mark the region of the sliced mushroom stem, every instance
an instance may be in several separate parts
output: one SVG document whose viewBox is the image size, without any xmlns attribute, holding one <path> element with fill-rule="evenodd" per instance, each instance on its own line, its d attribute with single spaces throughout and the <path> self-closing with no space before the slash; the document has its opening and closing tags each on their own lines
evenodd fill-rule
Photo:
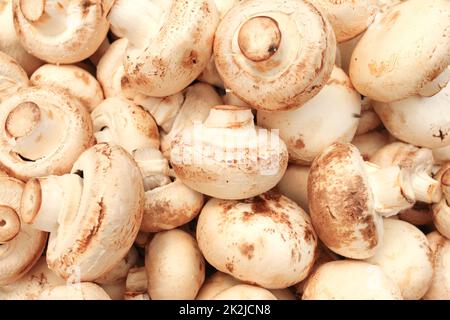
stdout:
<svg viewBox="0 0 450 320">
<path fill-rule="evenodd" d="M 365 165 L 375 202 L 375 210 L 383 216 L 388 217 L 392 216 L 405 209 L 412 207 L 415 201 L 414 193 L 411 184 L 411 179 L 409 175 L 406 171 L 402 170 L 398 166 L 394 166 L 385 168 L 381 168 L 373 164 L 366 162 Z"/>
<path fill-rule="evenodd" d="M 442 197 L 442 191 L 440 183 L 436 180 L 431 177 L 428 173 L 424 172 L 420 172 L 412 175 L 411 180 L 412 186 L 416 200 L 427 203 L 436 203 L 440 201 Z"/>
<path fill-rule="evenodd" d="M 58 219 L 61 212 L 77 212 L 83 188 L 83 180 L 79 175 L 71 174 L 62 176 L 51 176 L 44 178 L 40 178 L 29 180 L 25 186 L 24 192 L 22 196 L 21 207 L 20 211 L 23 221 L 31 225 L 36 229 L 48 232 L 56 232 L 59 223 Z"/>
<path fill-rule="evenodd" d="M 15 210 L 10 207 L 6 206 L 0 206 L 0 244 L 4 244 L 10 241 L 16 237 L 19 233 L 21 224 L 20 225 L 20 220 Z"/>
<path fill-rule="evenodd" d="M 209 128 L 250 128 L 254 127 L 254 117 L 252 112 L 250 108 L 242 108 L 234 106 L 230 106 L 217 106 L 211 109 L 210 115 L 204 123 L 205 126 Z"/>
<path fill-rule="evenodd" d="M 26 102 L 19 105 L 10 112 L 7 119 L 5 128 L 7 132 L 15 141 L 13 150 L 25 158 L 31 160 L 37 160 L 52 152 L 56 147 L 61 137 L 53 133 L 63 131 L 64 121 L 48 110 L 41 108 L 34 102 Z"/>
<path fill-rule="evenodd" d="M 136 268 L 130 269 L 128 276 L 126 280 L 126 295 L 134 295 L 147 293 L 148 284 L 148 280 L 146 271 L 145 267 L 140 267 L 142 268 Z"/>
<path fill-rule="evenodd" d="M 166 185 L 172 182 L 170 178 L 170 170 L 168 160 L 163 157 L 162 153 L 158 149 L 150 148 L 143 148 L 135 150 L 133 154 L 134 158 L 140 169 L 143 177 L 144 185 L 144 190 L 147 191 Z"/>
<path fill-rule="evenodd" d="M 431 97 L 435 95 L 441 91 L 442 89 L 446 87 L 450 80 L 450 67 L 448 67 L 436 77 L 432 80 L 424 85 L 419 91 L 419 95 L 423 97 Z"/>
</svg>

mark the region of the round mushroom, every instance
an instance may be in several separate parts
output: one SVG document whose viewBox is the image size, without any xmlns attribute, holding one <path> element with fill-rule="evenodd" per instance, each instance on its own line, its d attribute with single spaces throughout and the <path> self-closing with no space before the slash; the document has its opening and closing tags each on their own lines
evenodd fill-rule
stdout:
<svg viewBox="0 0 450 320">
<path fill-rule="evenodd" d="M 450 71 L 448 67 L 450 63 L 450 21 L 449 17 L 450 7 L 450 2 L 446 0 L 425 1 L 421 0 L 409 0 L 393 7 L 376 19 L 358 43 L 353 53 L 349 72 L 353 84 L 360 93 L 374 100 L 389 103 L 416 95 L 428 97 L 438 93 L 450 78 Z M 419 121 L 423 121 L 421 117 L 418 117 Z M 415 54 L 410 54 L 412 49 Z M 413 125 L 413 130 L 418 130 Z"/>
<path fill-rule="evenodd" d="M 5 170 L 11 175 L 22 180 L 54 174 L 58 175 L 68 173 L 76 160 L 84 150 L 91 146 L 93 141 L 91 120 L 87 111 L 78 100 L 73 98 L 63 91 L 49 87 L 29 87 L 21 90 L 4 100 L 0 105 L 0 162 Z"/>
<path fill-rule="evenodd" d="M 278 129 L 281 137 L 288 147 L 290 162 L 302 165 L 310 165 L 316 156 L 323 150 L 335 142 L 350 142 L 353 138 L 358 127 L 361 110 L 361 99 L 359 94 L 354 90 L 349 78 L 341 69 L 335 67 L 327 83 L 319 93 L 300 108 L 292 111 L 274 112 L 267 112 L 259 111 L 257 115 L 258 125 L 265 128 Z"/>
<path fill-rule="evenodd" d="M 313 264 L 317 240 L 308 215 L 294 201 L 275 193 L 266 193 L 250 199 L 238 201 L 231 201 L 215 199 L 210 199 L 201 212 L 198 220 L 196 233 L 199 246 L 206 260 L 219 271 L 229 274 L 243 282 L 255 284 L 268 289 L 283 289 L 291 286 L 303 280 L 308 274 Z"/>
<path fill-rule="evenodd" d="M 384 273 L 396 283 L 400 290 L 402 297 L 406 300 L 418 300 L 423 297 L 430 287 L 433 275 L 433 266 L 432 253 L 426 236 L 417 228 L 411 224 L 401 220 L 385 219 L 383 226 L 384 230 L 382 243 L 373 257 L 366 260 L 368 262 L 380 266 Z"/>
<path fill-rule="evenodd" d="M 16 179 L 2 175 L 0 178 L 0 272 L 0 287 L 10 285 L 25 275 L 33 266 L 38 260 L 44 250 L 48 235 L 44 232 L 38 231 L 23 223 L 19 216 L 20 208 L 20 203 L 24 187 L 24 183 Z"/>
<path fill-rule="evenodd" d="M 50 268 L 66 280 L 76 273 L 80 281 L 93 281 L 109 272 L 128 253 L 137 235 L 142 219 L 144 193 L 142 179 L 139 168 L 126 151 L 119 147 L 106 144 L 99 144 L 84 152 L 74 165 L 70 174 L 32 179 L 27 182 L 22 198 L 20 212 L 24 222 L 30 224 L 33 228 L 50 232 L 50 237 L 47 250 L 47 260 Z"/>
<path fill-rule="evenodd" d="M 305 300 L 402 300 L 401 292 L 396 283 L 387 276 L 379 266 L 360 261 L 345 260 L 343 261 L 335 261 L 324 264 L 317 270 L 309 280 L 306 286 L 302 299 Z"/>
<path fill-rule="evenodd" d="M 85 282 L 76 284 L 56 286 L 45 290 L 39 295 L 38 300 L 111 300 L 107 293 L 99 286 L 93 283 Z"/>
<path fill-rule="evenodd" d="M 276 132 L 262 129 L 254 126 L 252 110 L 231 106 L 217 106 L 212 108 L 208 117 L 203 124 L 197 124 L 184 130 L 174 138 L 170 157 L 172 166 L 177 177 L 189 187 L 201 193 L 214 197 L 224 199 L 243 199 L 255 196 L 267 191 L 276 186 L 283 176 L 288 164 L 288 154 L 285 145 Z"/>
<path fill-rule="evenodd" d="M 155 235 L 146 248 L 145 267 L 147 272 L 148 282 L 148 294 L 152 300 L 165 300 L 169 299 L 182 300 L 194 300 L 205 279 L 205 262 L 194 238 L 186 232 L 177 229 L 175 230 L 161 232 Z"/>
<path fill-rule="evenodd" d="M 450 299 L 450 274 L 448 270 L 448 266 L 450 263 L 450 241 L 438 232 L 435 231 L 428 234 L 427 237 L 431 248 L 434 265 L 434 269 L 431 285 L 429 289 L 423 298 L 425 300 L 446 300 Z"/>
<path fill-rule="evenodd" d="M 332 27 L 319 10 L 307 1 L 290 0 L 286 1 L 277 0 L 268 2 L 263 0 L 242 1 L 228 12 L 220 23 L 216 33 L 214 47 L 214 56 L 217 69 L 227 88 L 248 104 L 260 110 L 269 111 L 279 111 L 299 108 L 307 101 L 316 95 L 326 83 L 332 71 L 336 54 L 336 41 Z"/>
<path fill-rule="evenodd" d="M 23 47 L 34 56 L 49 63 L 68 64 L 82 61 L 92 55 L 100 47 L 106 36 L 110 26 L 106 18 L 114 0 L 98 0 L 88 1 L 78 0 L 74 1 L 28 0 L 13 0 L 13 8 L 14 26 Z"/>
</svg>

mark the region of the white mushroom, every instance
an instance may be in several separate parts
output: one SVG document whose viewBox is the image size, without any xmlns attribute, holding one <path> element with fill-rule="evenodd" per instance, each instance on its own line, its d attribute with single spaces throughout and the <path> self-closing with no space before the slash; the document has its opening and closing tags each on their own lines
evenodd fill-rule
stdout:
<svg viewBox="0 0 450 320">
<path fill-rule="evenodd" d="M 277 186 L 280 193 L 286 196 L 290 199 L 296 202 L 301 208 L 307 212 L 309 211 L 308 197 L 307 190 L 308 178 L 310 167 L 301 166 L 290 164 L 287 169 L 285 174 Z"/>
<path fill-rule="evenodd" d="M 13 13 L 15 29 L 22 44 L 28 52 L 42 60 L 52 63 L 70 64 L 81 61 L 89 57 L 98 49 L 105 38 L 109 29 L 109 24 L 106 17 L 114 1 L 110 0 L 99 0 L 91 1 L 77 0 L 73 1 L 63 0 L 13 0 Z"/>
<path fill-rule="evenodd" d="M 107 293 L 99 286 L 93 283 L 85 282 L 84 283 L 80 283 L 68 285 L 58 286 L 45 290 L 39 295 L 38 300 L 111 300 Z"/>
<path fill-rule="evenodd" d="M 255 286 L 244 284 L 239 284 L 223 291 L 214 297 L 214 300 L 220 300 L 224 301 L 235 300 L 278 300 L 273 293 L 266 289 Z"/>
<path fill-rule="evenodd" d="M 431 248 L 434 265 L 434 269 L 433 278 L 429 290 L 423 298 L 425 300 L 446 300 L 450 299 L 450 274 L 448 270 L 448 267 L 450 263 L 450 241 L 436 231 L 426 235 Z"/>
<path fill-rule="evenodd" d="M 102 285 L 100 286 L 107 285 L 114 285 L 118 284 L 119 286 L 124 285 L 130 269 L 134 268 L 138 262 L 139 256 L 137 249 L 133 246 L 124 258 L 119 261 L 112 269 L 102 276 L 96 279 L 95 283 Z"/>
<path fill-rule="evenodd" d="M 27 87 L 29 85 L 29 81 L 28 77 L 26 73 L 22 68 L 14 59 L 0 51 L 0 102 L 10 95 L 14 94 L 21 88 Z"/>
<path fill-rule="evenodd" d="M 376 152 L 388 144 L 389 144 L 389 134 L 385 131 L 373 131 L 354 137 L 351 143 L 358 148 L 364 160 L 368 161 L 372 157 L 373 157 Z"/>
</svg>

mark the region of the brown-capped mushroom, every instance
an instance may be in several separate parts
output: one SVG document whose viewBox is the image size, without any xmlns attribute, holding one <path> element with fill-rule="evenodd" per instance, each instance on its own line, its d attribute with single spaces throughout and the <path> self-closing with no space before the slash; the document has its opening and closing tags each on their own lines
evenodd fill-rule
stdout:
<svg viewBox="0 0 450 320">
<path fill-rule="evenodd" d="M 11 57 L 5 54 L 0 51 L 0 102 L 10 95 L 14 94 L 21 88 L 29 86 L 29 81 L 28 77 L 26 73 L 18 63 Z"/>
<path fill-rule="evenodd" d="M 47 64 L 41 67 L 33 73 L 30 79 L 32 85 L 37 86 L 48 86 L 65 90 L 71 96 L 79 99 L 89 112 L 91 112 L 103 101 L 103 92 L 101 87 L 97 80 L 90 73 L 83 69 L 74 65 L 63 66 L 59 66 Z"/>
<path fill-rule="evenodd" d="M 347 75 L 340 69 L 335 67 L 328 81 L 319 93 L 300 108 L 292 111 L 274 112 L 267 112 L 259 111 L 257 117 L 259 126 L 274 129 L 279 129 L 280 136 L 287 145 L 290 157 L 290 162 L 303 165 L 309 165 L 320 152 L 335 142 L 350 142 L 355 135 L 359 122 L 359 116 L 361 112 L 361 97 L 354 89 Z"/>
<path fill-rule="evenodd" d="M 114 5 L 108 18 L 111 22 L 111 29 L 119 38 L 127 38 L 129 42 L 125 57 L 125 72 L 128 80 L 137 91 L 150 96 L 163 97 L 174 94 L 184 89 L 200 75 L 210 60 L 215 30 L 219 21 L 219 14 L 213 0 L 197 0 L 185 1 L 181 0 L 165 1 L 131 1 L 117 0 Z"/>
<path fill-rule="evenodd" d="M 196 233 L 199 246 L 206 260 L 218 270 L 231 275 L 241 281 L 258 285 L 270 289 L 283 289 L 291 286 L 303 280 L 308 274 L 313 264 L 317 241 L 309 216 L 293 201 L 281 195 L 274 193 L 266 193 L 250 199 L 238 201 L 232 201 L 212 199 L 206 204 L 199 216 Z"/>
<path fill-rule="evenodd" d="M 4 100 L 0 105 L 0 162 L 5 170 L 14 177 L 24 180 L 54 174 L 64 174 L 69 172 L 73 164 L 82 152 L 93 143 L 91 119 L 86 109 L 78 100 L 73 98 L 66 93 L 55 88 L 47 87 L 29 87 L 21 90 Z"/>
<path fill-rule="evenodd" d="M 57 286 L 45 290 L 39 295 L 38 300 L 111 300 L 107 293 L 99 286 L 93 283 L 85 282 L 83 283 L 79 283 L 67 285 Z"/>
<path fill-rule="evenodd" d="M 31 0 L 13 0 L 13 9 L 14 25 L 22 45 L 32 55 L 50 63 L 70 64 L 84 60 L 93 54 L 104 40 L 109 29 L 109 24 L 106 18 L 114 0 L 96 0 L 87 2 L 82 0 L 69 1 Z"/>
<path fill-rule="evenodd" d="M 144 195 L 142 179 L 139 168 L 126 151 L 119 147 L 106 144 L 98 144 L 84 152 L 75 163 L 70 174 L 32 179 L 27 182 L 22 198 L 20 212 L 24 221 L 37 229 L 51 232 L 47 252 L 47 260 L 50 268 L 65 279 L 77 274 L 80 281 L 94 281 L 112 269 L 129 251 L 139 230 L 142 218 L 143 202 Z"/>
<path fill-rule="evenodd" d="M 350 76 L 355 87 L 360 93 L 374 100 L 388 103 L 416 95 L 429 97 L 439 92 L 446 84 L 450 78 L 450 70 L 448 66 L 450 62 L 450 20 L 448 16 L 450 11 L 450 3 L 446 0 L 425 1 L 421 0 L 410 0 L 392 7 L 385 13 L 375 20 L 358 43 L 353 53 L 350 68 Z M 415 54 L 410 54 L 413 49 Z"/>
<path fill-rule="evenodd" d="M 48 235 L 44 232 L 38 231 L 23 223 L 19 216 L 21 199 L 24 187 L 24 183 L 16 179 L 2 175 L 0 178 L 0 272 L 0 288 L 13 283 L 27 273 L 39 259 L 45 247 Z"/>
<path fill-rule="evenodd" d="M 287 167 L 288 157 L 286 146 L 275 131 L 268 131 L 254 126 L 252 110 L 231 106 L 217 106 L 212 108 L 208 117 L 203 124 L 198 123 L 192 127 L 188 127 L 175 137 L 172 143 L 171 158 L 171 163 L 176 175 L 181 181 L 194 190 L 213 197 L 224 199 L 243 199 L 255 196 L 271 189 L 280 181 Z"/>
<path fill-rule="evenodd" d="M 242 1 L 228 12 L 220 23 L 215 35 L 214 52 L 216 67 L 227 88 L 248 104 L 260 110 L 271 111 L 279 111 L 297 108 L 317 94 L 326 83 L 334 65 L 336 52 L 336 41 L 331 25 L 324 17 L 320 11 L 307 1 L 290 0 L 286 1 L 277 0 L 268 2 L 263 0 Z"/>
<path fill-rule="evenodd" d="M 434 265 L 434 270 L 433 277 L 430 288 L 423 298 L 425 300 L 446 300 L 450 299 L 450 275 L 448 269 L 450 262 L 450 241 L 435 230 L 426 236 L 428 240 L 431 248 Z"/>
</svg>

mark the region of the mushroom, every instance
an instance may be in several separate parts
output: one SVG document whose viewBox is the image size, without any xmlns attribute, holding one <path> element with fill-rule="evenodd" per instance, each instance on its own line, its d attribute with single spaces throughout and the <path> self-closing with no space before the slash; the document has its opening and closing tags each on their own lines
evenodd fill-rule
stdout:
<svg viewBox="0 0 450 320">
<path fill-rule="evenodd" d="M 14 26 L 12 4 L 13 0 L 0 0 L 0 51 L 9 55 L 15 60 L 24 68 L 28 75 L 30 75 L 39 67 L 43 64 L 43 62 L 27 52 L 22 46 L 15 30 Z"/>
<path fill-rule="evenodd" d="M 278 300 L 273 293 L 266 289 L 251 285 L 245 284 L 239 284 L 223 291 L 214 297 L 214 300 L 220 300 L 224 301 L 235 300 Z"/>
<path fill-rule="evenodd" d="M 362 110 L 359 123 L 358 128 L 356 132 L 356 136 L 365 134 L 380 127 L 382 123 L 379 117 L 373 109 L 372 102 L 369 98 L 364 97 L 362 101 Z"/>
<path fill-rule="evenodd" d="M 80 101 L 90 113 L 103 101 L 103 92 L 99 83 L 90 73 L 83 69 L 74 65 L 64 66 L 59 66 L 47 64 L 41 67 L 34 72 L 30 80 L 32 85 L 37 86 L 47 86 L 64 90 L 66 90 L 67 94 L 80 100 Z"/>
<path fill-rule="evenodd" d="M 340 66 L 346 74 L 349 74 L 349 68 L 352 54 L 356 46 L 364 34 L 365 33 L 361 33 L 361 34 L 351 39 L 344 42 L 338 43 L 337 47 L 338 51 L 340 54 Z"/>
<path fill-rule="evenodd" d="M 310 168 L 308 167 L 290 164 L 287 169 L 285 174 L 277 186 L 280 193 L 286 196 L 290 199 L 294 201 L 304 210 L 308 212 L 309 210 L 307 187 L 308 177 Z"/>
<path fill-rule="evenodd" d="M 100 46 L 106 37 L 109 27 L 106 17 L 114 1 L 110 0 L 97 0 L 88 2 L 80 0 L 73 1 L 29 0 L 13 0 L 13 7 L 14 25 L 22 45 L 32 55 L 42 60 L 52 63 L 68 64 L 82 61 L 92 55 Z"/>
<path fill-rule="evenodd" d="M 310 170 L 308 181 L 308 193 L 310 212 L 314 227 L 319 237 L 328 248 L 337 253 L 348 258 L 357 259 L 364 259 L 373 256 L 382 238 L 382 216 L 389 216 L 397 214 L 401 210 L 411 207 L 414 203 L 415 199 L 408 172 L 397 166 L 382 168 L 368 162 L 364 162 L 358 149 L 350 144 L 335 143 L 324 151 L 314 162 Z"/>
<path fill-rule="evenodd" d="M 382 121 L 387 130 L 398 139 L 414 145 L 433 149 L 444 148 L 450 146 L 450 115 L 448 111 L 448 106 L 450 102 L 450 84 L 444 85 L 441 91 L 432 97 L 427 97 L 413 96 L 399 101 L 387 103 L 375 102 L 373 104 L 374 109 Z M 446 69 L 450 71 L 450 66 Z"/>
<path fill-rule="evenodd" d="M 47 234 L 43 232 L 35 230 L 22 222 L 19 216 L 20 203 L 24 187 L 24 183 L 16 179 L 2 175 L 0 178 L 0 272 L 0 287 L 10 285 L 25 275 L 33 266 L 37 262 L 45 247 L 47 239 Z"/>
<path fill-rule="evenodd" d="M 257 120 L 258 125 L 267 128 L 280 130 L 280 137 L 286 142 L 290 157 L 290 162 L 302 165 L 310 165 L 316 156 L 317 156 L 327 147 L 336 142 L 350 142 L 353 138 L 357 129 L 359 121 L 359 116 L 361 112 L 361 99 L 359 94 L 354 90 L 349 78 L 341 69 L 335 67 L 328 81 L 321 91 L 313 98 L 304 104 L 301 108 L 292 111 L 276 112 L 268 112 L 258 111 Z"/>
<path fill-rule="evenodd" d="M 101 284 L 99 285 L 106 293 L 111 299 L 112 300 L 125 300 L 126 286 L 125 280 L 120 282 L 112 284 Z"/>
<path fill-rule="evenodd" d="M 434 164 L 432 152 L 431 150 L 424 148 L 420 148 L 400 142 L 395 142 L 385 146 L 379 150 L 371 157 L 370 162 L 384 168 L 396 165 L 400 166 L 404 170 L 408 170 L 411 177 L 412 186 L 415 195 L 415 199 L 427 203 L 436 203 L 441 200 L 442 194 L 440 182 L 431 177 L 433 165 Z"/>
<path fill-rule="evenodd" d="M 441 184 L 444 197 L 442 199 L 439 203 L 433 205 L 432 210 L 432 217 L 434 225 L 439 232 L 444 236 L 450 239 L 450 181 L 450 163 L 446 163 L 441 166 L 435 177 Z"/>
<path fill-rule="evenodd" d="M 204 281 L 205 277 L 205 262 L 195 240 L 187 233 L 183 231 L 175 229 L 175 230 L 161 232 L 155 235 L 146 248 L 145 266 L 148 279 L 148 294 L 152 300 L 165 300 L 169 299 L 180 300 L 194 300 Z"/>
<path fill-rule="evenodd" d="M 324 264 L 316 271 L 307 283 L 302 299 L 305 300 L 402 300 L 401 292 L 395 282 L 388 277 L 379 266 L 360 261 L 345 260 L 343 261 L 335 261 Z"/>
<path fill-rule="evenodd" d="M 323 12 L 331 24 L 335 33 L 337 42 L 339 43 L 347 41 L 356 37 L 367 29 L 373 21 L 379 10 L 378 4 L 378 0 L 364 0 L 354 1 L 346 0 L 342 1 L 328 0 L 310 0 L 311 3 Z"/>
<path fill-rule="evenodd" d="M 19 279 L 9 285 L 3 286 L 0 287 L 0 300 L 36 300 L 44 290 L 57 286 L 64 285 L 65 281 L 59 277 L 52 271 L 48 268 L 45 257 L 41 257 L 29 272 Z"/>
<path fill-rule="evenodd" d="M 50 268 L 66 280 L 76 273 L 80 281 L 94 281 L 115 267 L 130 249 L 139 230 L 142 218 L 144 191 L 139 168 L 126 151 L 119 147 L 106 144 L 98 144 L 83 153 L 75 163 L 70 174 L 31 179 L 27 183 L 22 197 L 20 212 L 24 222 L 30 224 L 33 228 L 50 232 L 50 237 L 47 252 L 47 261 Z M 59 199 L 56 203 L 53 199 Z"/>
<path fill-rule="evenodd" d="M 281 195 L 271 192 L 247 200 L 233 201 L 214 199 L 209 200 L 200 214 L 197 224 L 197 240 L 201 251 L 208 262 L 218 270 L 231 275 L 241 281 L 254 284 L 269 289 L 284 289 L 293 285 L 306 278 L 313 264 L 317 241 L 309 216 L 293 201 Z"/>
<path fill-rule="evenodd" d="M 440 148 L 434 149 L 432 150 L 433 154 L 434 161 L 436 165 L 440 165 L 450 161 L 450 145 L 448 145 L 448 146 Z"/>
<path fill-rule="evenodd" d="M 126 281 L 126 287 L 124 299 L 127 300 L 150 300 L 148 293 L 148 279 L 146 269 L 145 267 L 136 268 L 130 269 Z"/>
<path fill-rule="evenodd" d="M 450 78 L 450 70 L 448 66 L 450 62 L 450 57 L 448 53 L 450 49 L 450 21 L 448 17 L 450 10 L 450 3 L 446 0 L 425 1 L 419 0 L 410 0 L 395 6 L 377 18 L 358 43 L 353 53 L 350 68 L 350 76 L 353 84 L 360 93 L 374 100 L 386 103 L 392 102 L 416 95 L 427 97 L 433 96 L 445 86 Z M 410 109 L 408 111 L 421 121 L 424 119 Z M 412 124 L 410 128 L 418 129 Z M 413 49 L 415 54 L 410 54 Z"/>
<path fill-rule="evenodd" d="M 21 90 L 4 100 L 0 105 L 0 162 L 5 170 L 11 175 L 22 180 L 54 174 L 58 175 L 69 172 L 73 164 L 82 152 L 93 143 L 91 120 L 87 111 L 78 100 L 55 88 L 47 87 L 29 87 Z"/>
<path fill-rule="evenodd" d="M 383 235 L 383 240 L 375 255 L 365 261 L 380 266 L 384 273 L 396 283 L 400 290 L 402 297 L 406 300 L 418 300 L 422 298 L 428 290 L 431 284 L 433 273 L 433 266 L 432 253 L 426 236 L 416 227 L 404 221 L 399 220 L 385 219 L 383 226 L 384 230 Z"/>
<path fill-rule="evenodd" d="M 376 131 L 376 130 L 357 136 L 355 136 L 351 143 L 358 148 L 364 160 L 367 161 L 372 157 L 373 157 L 376 152 L 388 144 L 389 144 L 389 134 L 385 131 Z"/>
<path fill-rule="evenodd" d="M 434 265 L 434 271 L 431 286 L 423 298 L 425 300 L 446 300 L 450 299 L 450 275 L 448 271 L 448 266 L 450 262 L 450 241 L 435 230 L 426 236 L 428 240 L 431 248 Z"/>
<path fill-rule="evenodd" d="M 125 72 L 128 79 L 136 91 L 154 97 L 163 97 L 174 94 L 184 89 L 202 73 L 211 58 L 214 35 L 219 19 L 219 14 L 213 0 L 191 0 L 186 2 L 182 0 L 162 1 L 134 1 L 116 0 L 109 16 L 112 31 L 119 37 L 128 39 L 128 46 L 125 56 Z"/>
<path fill-rule="evenodd" d="M 130 269 L 131 269 L 137 265 L 139 257 L 139 253 L 135 247 L 131 247 L 131 248 L 127 255 L 122 259 L 108 272 L 95 280 L 95 283 L 102 285 L 114 285 L 118 284 L 120 285 L 124 285 Z"/>
<path fill-rule="evenodd" d="M 0 51 L 0 103 L 7 97 L 15 93 L 21 88 L 27 87 L 29 85 L 29 81 L 28 77 L 26 73 L 22 68 L 14 59 Z"/>
<path fill-rule="evenodd" d="M 307 1 L 290 0 L 286 1 L 277 0 L 268 2 L 263 0 L 242 1 L 228 12 L 220 23 L 216 33 L 214 47 L 214 57 L 218 71 L 227 88 L 231 89 L 238 97 L 259 110 L 270 111 L 279 111 L 299 108 L 307 101 L 316 95 L 326 83 L 332 71 L 335 60 L 336 50 L 336 40 L 331 26 L 318 9 Z"/>
<path fill-rule="evenodd" d="M 271 189 L 280 181 L 287 167 L 288 155 L 285 144 L 274 131 L 269 131 L 254 126 L 252 110 L 231 106 L 217 106 L 212 108 L 208 117 L 202 125 L 198 123 L 192 127 L 188 127 L 178 134 L 172 142 L 171 163 L 177 177 L 189 187 L 201 193 L 214 197 L 224 199 L 243 199 L 255 196 Z"/>
<path fill-rule="evenodd" d="M 68 285 L 56 286 L 52 288 L 44 290 L 39 296 L 37 300 L 111 300 L 107 293 L 99 286 L 93 283 L 86 282 L 82 283 Z"/>
</svg>

